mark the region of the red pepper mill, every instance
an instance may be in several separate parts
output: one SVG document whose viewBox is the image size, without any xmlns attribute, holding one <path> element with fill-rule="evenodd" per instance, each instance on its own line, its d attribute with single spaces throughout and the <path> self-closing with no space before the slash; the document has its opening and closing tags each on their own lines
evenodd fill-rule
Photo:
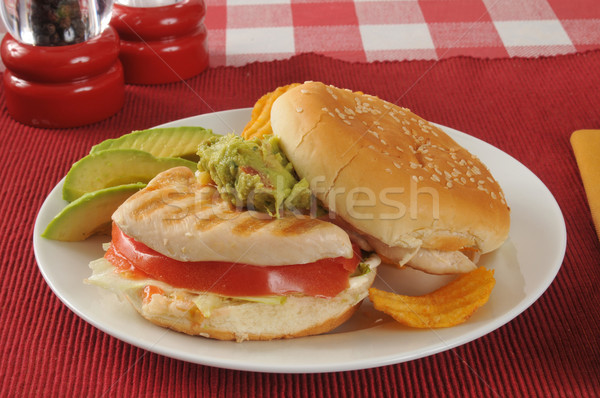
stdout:
<svg viewBox="0 0 600 398">
<path fill-rule="evenodd" d="M 204 0 L 115 0 L 111 24 L 117 31 L 121 40 L 120 58 L 124 68 L 126 82 L 134 84 L 159 84 L 180 81 L 196 75 L 208 67 L 207 32 L 204 22 L 206 10 Z"/>
<path fill-rule="evenodd" d="M 96 122 L 111 116 L 120 110 L 124 101 L 124 76 L 122 66 L 118 58 L 119 50 L 119 40 L 116 31 L 108 26 L 112 8 L 112 0 L 4 0 L 1 7 L 2 18 L 8 31 L 2 42 L 0 50 L 2 59 L 6 67 L 4 75 L 4 89 L 8 113 L 19 122 L 37 127 L 54 128 L 74 127 Z"/>
</svg>

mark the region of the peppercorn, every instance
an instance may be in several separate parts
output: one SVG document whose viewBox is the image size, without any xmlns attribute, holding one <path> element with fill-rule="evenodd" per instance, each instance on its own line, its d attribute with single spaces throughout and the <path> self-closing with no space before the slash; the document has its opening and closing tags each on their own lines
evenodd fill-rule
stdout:
<svg viewBox="0 0 600 398">
<path fill-rule="evenodd" d="M 31 23 L 36 45 L 47 46 L 59 46 L 73 44 L 82 42 L 86 39 L 85 34 L 85 22 L 82 17 L 81 9 L 77 0 L 32 0 L 31 7 Z"/>
</svg>

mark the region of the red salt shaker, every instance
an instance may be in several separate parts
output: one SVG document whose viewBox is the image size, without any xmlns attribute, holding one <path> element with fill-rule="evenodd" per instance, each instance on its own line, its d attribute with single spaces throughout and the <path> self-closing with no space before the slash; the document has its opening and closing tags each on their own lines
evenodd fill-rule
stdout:
<svg viewBox="0 0 600 398">
<path fill-rule="evenodd" d="M 110 23 L 117 31 L 120 37 L 120 59 L 123 65 L 126 83 L 139 84 L 159 84 L 180 81 L 197 75 L 208 67 L 207 32 L 204 22 L 206 11 L 204 0 L 162 0 L 151 2 L 137 2 L 133 0 L 119 0 L 114 4 L 112 18 Z M 145 4 L 141 8 L 138 4 Z"/>
</svg>

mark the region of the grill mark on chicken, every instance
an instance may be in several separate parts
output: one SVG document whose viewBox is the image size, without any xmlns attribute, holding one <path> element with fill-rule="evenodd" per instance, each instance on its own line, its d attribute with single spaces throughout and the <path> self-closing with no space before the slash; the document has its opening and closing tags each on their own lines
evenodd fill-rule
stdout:
<svg viewBox="0 0 600 398">
<path fill-rule="evenodd" d="M 228 220 L 223 218 L 216 214 L 212 213 L 205 217 L 200 218 L 196 216 L 196 222 L 194 226 L 197 231 L 206 231 L 210 229 L 219 225 Z"/>
<path fill-rule="evenodd" d="M 316 219 L 310 218 L 302 218 L 290 217 L 286 219 L 282 219 L 278 220 L 277 228 L 274 231 L 275 234 L 282 236 L 298 235 L 306 233 L 319 227 L 322 223 L 321 221 Z"/>
<path fill-rule="evenodd" d="M 189 217 L 193 217 L 194 221 L 193 226 L 198 232 L 206 231 L 223 223 L 229 221 L 233 218 L 237 217 L 240 213 L 232 211 L 227 208 L 219 208 L 219 206 L 212 206 L 204 201 L 182 201 L 169 204 L 170 211 L 165 211 L 162 221 L 164 225 L 173 226 L 183 222 Z"/>
<path fill-rule="evenodd" d="M 263 218 L 255 217 L 247 213 L 243 215 L 244 220 L 238 220 L 238 224 L 233 227 L 232 232 L 234 234 L 245 235 L 249 235 L 267 226 L 274 221 L 270 218 Z"/>
<path fill-rule="evenodd" d="M 189 206 L 185 203 L 195 196 L 193 192 L 184 192 L 176 190 L 171 191 L 164 191 L 158 196 L 150 196 L 149 200 L 140 202 L 139 206 L 132 211 L 133 217 L 137 220 L 150 216 L 152 213 L 166 208 L 165 214 L 166 213 L 173 218 L 184 218 L 190 211 Z"/>
<path fill-rule="evenodd" d="M 166 206 L 165 202 L 161 198 L 155 197 L 151 197 L 149 200 L 142 202 L 139 206 L 132 210 L 131 214 L 133 218 L 137 221 L 139 221 L 150 216 L 153 213 L 165 207 Z"/>
</svg>

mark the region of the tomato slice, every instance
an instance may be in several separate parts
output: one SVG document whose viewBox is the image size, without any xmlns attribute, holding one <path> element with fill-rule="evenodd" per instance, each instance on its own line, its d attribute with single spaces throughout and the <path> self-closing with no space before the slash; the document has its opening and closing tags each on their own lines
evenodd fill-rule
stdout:
<svg viewBox="0 0 600 398">
<path fill-rule="evenodd" d="M 184 262 L 172 259 L 159 253 L 126 235 L 113 223 L 112 234 L 112 243 L 104 257 L 129 278 L 142 277 L 149 277 L 166 283 L 174 287 L 218 294 L 226 296 L 241 296 L 254 297 L 276 295 L 288 295 L 296 293 L 318 297 L 334 297 L 349 286 L 349 275 L 354 272 L 360 261 L 360 252 L 355 249 L 355 254 L 350 260 L 342 257 L 323 259 L 312 263 L 304 264 L 273 266 L 260 266 L 237 263 L 208 261 L 196 262 Z"/>
</svg>

